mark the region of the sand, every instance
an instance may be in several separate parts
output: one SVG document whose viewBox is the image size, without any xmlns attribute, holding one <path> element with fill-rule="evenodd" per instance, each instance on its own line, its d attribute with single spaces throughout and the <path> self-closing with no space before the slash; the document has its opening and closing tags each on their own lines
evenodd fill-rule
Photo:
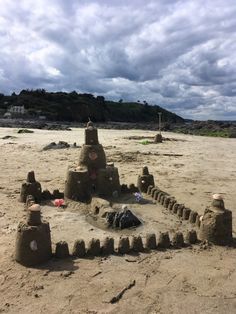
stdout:
<svg viewBox="0 0 236 314">
<path fill-rule="evenodd" d="M 42 151 L 43 147 L 53 141 L 57 142 L 61 140 L 82 145 L 84 141 L 84 130 L 60 131 L 35 130 L 30 134 L 18 134 L 16 129 L 0 128 L 0 308 L 0 312 L 13 313 L 184 313 L 236 313 L 236 249 L 216 246 L 206 247 L 198 245 L 182 249 L 162 251 L 154 251 L 148 254 L 102 257 L 91 259 L 72 259 L 60 260 L 52 259 L 49 263 L 37 268 L 26 268 L 14 262 L 14 245 L 17 223 L 25 217 L 24 205 L 18 202 L 21 183 L 26 177 L 28 171 L 33 170 L 44 189 L 64 189 L 64 183 L 67 167 L 78 160 L 80 148 Z M 210 204 L 212 194 L 221 193 L 225 200 L 225 207 L 233 211 L 233 236 L 236 237 L 236 196 L 235 192 L 236 180 L 236 139 L 213 138 L 181 135 L 170 133 L 163 133 L 164 137 L 172 139 L 161 144 L 141 145 L 141 141 L 156 134 L 152 131 L 131 130 L 127 131 L 113 130 L 99 130 L 99 140 L 104 146 L 108 161 L 113 161 L 119 169 L 121 183 L 135 183 L 143 165 L 147 165 L 159 187 L 177 198 L 179 202 L 202 214 L 205 207 Z M 82 210 L 77 205 L 71 210 L 61 210 L 49 205 L 43 207 L 43 216 L 50 222 L 52 235 L 53 249 L 57 241 L 66 240 L 71 248 L 75 239 L 82 238 L 113 236 L 117 242 L 119 235 L 111 231 L 107 232 L 92 225 L 86 220 Z M 160 205 L 147 204 L 141 217 L 146 221 L 145 227 L 126 233 L 144 235 L 148 231 L 157 233 L 165 229 L 172 230 L 185 230 L 186 226 L 181 224 L 172 216 L 164 215 Z M 125 290 L 120 300 L 114 303 L 109 302 L 130 284 L 130 289 Z M 141 214 L 139 205 L 132 205 L 135 212 Z M 11 139 L 2 139 L 5 135 L 16 136 Z M 126 139 L 133 136 L 137 139 Z"/>
</svg>

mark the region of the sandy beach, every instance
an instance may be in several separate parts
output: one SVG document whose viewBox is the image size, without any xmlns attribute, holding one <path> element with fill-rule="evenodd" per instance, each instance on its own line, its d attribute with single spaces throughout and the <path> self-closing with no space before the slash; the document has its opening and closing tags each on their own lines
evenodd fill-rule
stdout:
<svg viewBox="0 0 236 314">
<path fill-rule="evenodd" d="M 43 147 L 51 142 L 65 141 L 72 145 L 75 141 L 79 147 L 84 143 L 84 129 L 72 129 L 72 131 L 58 131 L 36 130 L 32 133 L 17 134 L 17 129 L 9 128 L 0 128 L 0 284 L 0 312 L 5 313 L 160 313 L 236 313 L 236 249 L 232 247 L 220 247 L 216 246 L 204 247 L 197 245 L 177 250 L 153 251 L 149 254 L 143 253 L 133 256 L 120 256 L 98 257 L 91 259 L 79 259 L 53 260 L 37 268 L 26 268 L 14 262 L 14 253 L 16 230 L 17 225 L 26 215 L 23 204 L 19 202 L 20 187 L 29 171 L 34 170 L 37 179 L 44 189 L 63 191 L 67 168 L 78 161 L 80 147 L 57 150 L 42 151 Z M 212 194 L 219 193 L 223 195 L 226 207 L 233 212 L 233 235 L 236 239 L 236 140 L 228 138 L 214 138 L 175 134 L 167 132 L 162 133 L 167 140 L 160 144 L 149 143 L 145 145 L 141 142 L 155 136 L 155 131 L 129 130 L 107 130 L 99 129 L 99 141 L 104 147 L 108 162 L 114 162 L 119 171 L 121 183 L 130 184 L 136 182 L 144 164 L 154 176 L 156 185 L 176 198 L 179 202 L 200 213 L 210 204 Z M 111 234 L 117 240 L 120 234 L 103 230 L 89 223 L 80 209 L 76 207 L 72 210 L 58 210 L 55 206 L 42 206 L 43 217 L 50 222 L 53 247 L 57 241 L 66 240 L 71 249 L 76 238 L 104 237 Z M 149 230 L 157 233 L 163 230 L 186 230 L 187 226 L 172 217 L 164 214 L 160 204 L 146 204 L 142 213 L 146 225 L 133 232 L 143 235 Z M 135 285 L 125 292 L 119 302 L 112 304 L 108 301 L 135 280 Z M 133 205 L 133 211 L 140 213 L 140 206 Z M 3 139 L 6 135 L 12 138 Z"/>
</svg>

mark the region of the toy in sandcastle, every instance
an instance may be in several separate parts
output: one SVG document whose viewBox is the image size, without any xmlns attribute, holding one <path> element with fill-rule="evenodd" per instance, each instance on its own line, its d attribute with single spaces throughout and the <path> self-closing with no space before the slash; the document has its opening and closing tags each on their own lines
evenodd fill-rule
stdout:
<svg viewBox="0 0 236 314">
<path fill-rule="evenodd" d="M 204 214 L 200 220 L 200 226 L 199 237 L 202 241 L 206 240 L 215 244 L 222 245 L 229 245 L 232 241 L 232 213 L 229 209 L 225 209 L 224 202 L 220 194 L 213 194 L 213 200 L 211 206 L 206 208 Z"/>
<path fill-rule="evenodd" d="M 40 205 L 36 204 L 32 204 L 28 209 L 28 216 L 26 222 L 20 222 L 17 228 L 16 244 L 15 253 L 15 257 L 16 261 L 25 266 L 34 266 L 42 263 L 47 261 L 51 258 L 52 254 L 51 244 L 50 227 L 48 222 L 41 220 L 41 214 Z"/>
<path fill-rule="evenodd" d="M 118 170 L 113 164 L 106 164 L 106 156 L 103 147 L 98 140 L 98 133 L 92 122 L 89 121 L 85 130 L 85 143 L 82 147 L 78 165 L 68 168 L 67 177 L 65 184 L 65 197 L 76 201 L 89 202 L 93 195 L 106 196 L 118 196 L 120 193 L 120 184 Z"/>
</svg>

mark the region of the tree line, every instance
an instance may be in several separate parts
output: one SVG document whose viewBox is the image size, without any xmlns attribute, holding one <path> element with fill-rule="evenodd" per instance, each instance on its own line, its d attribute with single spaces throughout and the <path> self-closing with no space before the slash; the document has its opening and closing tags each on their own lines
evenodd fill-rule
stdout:
<svg viewBox="0 0 236 314">
<path fill-rule="evenodd" d="M 86 93 L 78 93 L 75 91 L 69 93 L 63 92 L 48 92 L 43 89 L 38 89 L 34 90 L 23 90 L 18 94 L 14 93 L 9 96 L 0 93 L 0 107 L 1 111 L 7 110 L 11 106 L 24 106 L 28 113 L 28 116 L 32 118 L 36 118 L 40 115 L 45 116 L 47 120 L 56 121 L 87 122 L 89 117 L 93 122 L 104 122 L 108 121 L 123 122 L 156 122 L 158 118 L 158 112 L 162 112 L 162 121 L 172 123 L 180 123 L 184 121 L 181 117 L 157 105 L 149 105 L 145 100 L 142 104 L 140 101 L 134 102 L 126 102 L 122 100 L 114 101 L 105 100 L 104 96 L 96 96 Z"/>
</svg>

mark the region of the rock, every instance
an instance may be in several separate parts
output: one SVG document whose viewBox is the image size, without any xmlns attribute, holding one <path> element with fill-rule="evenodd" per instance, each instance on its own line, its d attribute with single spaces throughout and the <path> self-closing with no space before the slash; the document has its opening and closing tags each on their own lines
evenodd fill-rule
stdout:
<svg viewBox="0 0 236 314">
<path fill-rule="evenodd" d="M 60 149 L 69 148 L 70 146 L 67 142 L 63 141 L 59 141 L 58 143 L 52 142 L 44 147 L 43 146 L 43 150 L 58 149 Z"/>
<path fill-rule="evenodd" d="M 115 212 L 108 212 L 106 218 L 107 221 L 109 226 L 112 227 L 122 229 L 127 228 L 140 226 L 141 222 L 129 209 L 125 208 L 123 211 Z"/>
<path fill-rule="evenodd" d="M 26 129 L 20 129 L 16 132 L 19 134 L 26 133 L 34 133 L 34 131 Z"/>
</svg>

